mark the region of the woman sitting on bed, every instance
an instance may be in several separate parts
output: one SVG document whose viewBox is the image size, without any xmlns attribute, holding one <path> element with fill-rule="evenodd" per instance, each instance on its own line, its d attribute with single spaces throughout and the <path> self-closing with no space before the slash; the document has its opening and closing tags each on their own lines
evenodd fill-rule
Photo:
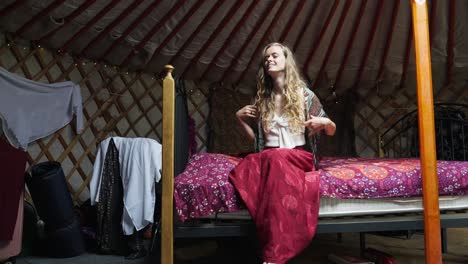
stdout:
<svg viewBox="0 0 468 264">
<path fill-rule="evenodd" d="M 279 43 L 271 43 L 264 48 L 262 55 L 263 62 L 257 77 L 257 93 L 254 104 L 244 106 L 236 114 L 240 124 L 250 139 L 254 141 L 258 152 L 247 156 L 230 172 L 230 178 L 247 207 L 256 225 L 257 236 L 261 243 L 264 263 L 284 263 L 296 255 L 306 247 L 313 238 L 317 224 L 319 203 L 318 188 L 319 179 L 316 174 L 305 173 L 316 170 L 317 159 L 316 154 L 316 134 L 322 130 L 328 135 L 333 135 L 337 127 L 326 115 L 318 99 L 301 78 L 292 53 L 289 48 Z M 254 126 L 248 125 L 256 121 Z"/>
</svg>

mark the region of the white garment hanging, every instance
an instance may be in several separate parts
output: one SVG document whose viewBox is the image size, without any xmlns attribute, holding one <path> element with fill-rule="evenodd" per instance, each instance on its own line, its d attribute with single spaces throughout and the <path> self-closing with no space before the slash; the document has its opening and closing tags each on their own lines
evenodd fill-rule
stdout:
<svg viewBox="0 0 468 264">
<path fill-rule="evenodd" d="M 130 235 L 134 233 L 135 229 L 139 231 L 149 224 L 153 222 L 154 209 L 155 205 L 155 183 L 160 181 L 161 177 L 160 173 L 162 162 L 162 147 L 160 143 L 155 140 L 147 138 L 134 138 L 112 137 L 119 153 L 119 159 L 124 195 L 123 199 L 124 207 L 122 218 L 122 228 L 125 235 Z M 101 176 L 108 145 L 111 138 L 107 138 L 100 143 L 93 169 L 93 174 L 90 183 L 90 197 L 92 205 L 99 202 L 99 193 L 101 182 Z"/>
<path fill-rule="evenodd" d="M 83 128 L 82 100 L 80 86 L 68 81 L 50 84 L 43 83 L 30 80 L 9 72 L 0 67 L 0 118 L 2 122 L 3 131 L 8 140 L 14 147 L 26 150 L 29 143 L 52 134 L 70 122 L 75 114 L 76 116 L 76 129 L 79 134 Z"/>
</svg>

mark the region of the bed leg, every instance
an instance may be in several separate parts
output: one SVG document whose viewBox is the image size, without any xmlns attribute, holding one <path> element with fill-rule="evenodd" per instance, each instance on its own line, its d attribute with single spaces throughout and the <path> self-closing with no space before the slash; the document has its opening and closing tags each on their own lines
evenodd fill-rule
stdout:
<svg viewBox="0 0 468 264">
<path fill-rule="evenodd" d="M 441 242 L 442 252 L 443 254 L 447 253 L 447 246 L 448 248 L 447 241 L 447 230 L 446 228 L 442 228 L 441 231 Z"/>
<path fill-rule="evenodd" d="M 362 257 L 364 256 L 364 252 L 366 248 L 366 246 L 365 233 L 363 232 L 358 233 L 360 234 L 360 256 Z"/>
</svg>

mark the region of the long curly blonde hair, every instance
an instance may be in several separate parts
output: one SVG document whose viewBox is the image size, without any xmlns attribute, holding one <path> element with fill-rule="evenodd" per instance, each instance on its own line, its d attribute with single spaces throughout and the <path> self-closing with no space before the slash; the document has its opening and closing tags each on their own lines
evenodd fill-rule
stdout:
<svg viewBox="0 0 468 264">
<path fill-rule="evenodd" d="M 302 89 L 306 87 L 305 81 L 301 78 L 295 59 L 291 50 L 281 43 L 269 43 L 263 50 L 261 64 L 257 76 L 257 93 L 255 99 L 255 105 L 260 112 L 260 116 L 264 130 L 270 130 L 275 107 L 274 102 L 273 81 L 264 66 L 264 62 L 267 49 L 273 46 L 279 46 L 282 50 L 285 57 L 285 81 L 282 95 L 284 104 L 283 109 L 283 116 L 288 119 L 290 128 L 293 133 L 298 133 L 302 132 L 304 128 L 303 123 L 305 119 L 304 111 L 305 109 L 304 97 Z"/>
</svg>

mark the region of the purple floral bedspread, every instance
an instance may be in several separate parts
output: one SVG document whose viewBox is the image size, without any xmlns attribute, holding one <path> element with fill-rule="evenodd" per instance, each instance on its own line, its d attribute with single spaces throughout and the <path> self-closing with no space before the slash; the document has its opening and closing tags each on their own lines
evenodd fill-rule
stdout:
<svg viewBox="0 0 468 264">
<path fill-rule="evenodd" d="M 182 221 L 208 215 L 214 214 L 218 212 L 233 212 L 240 210 L 240 200 L 235 192 L 234 186 L 229 182 L 228 177 L 230 171 L 236 166 L 240 159 L 235 157 L 222 154 L 206 153 L 200 153 L 192 155 L 184 171 L 175 178 L 175 185 L 174 195 L 177 213 Z"/>
<path fill-rule="evenodd" d="M 325 158 L 321 160 L 320 181 L 320 190 L 321 196 L 344 199 L 363 198 L 406 197 L 422 196 L 422 183 L 420 163 L 420 159 L 395 159 L 361 158 Z M 437 173 L 439 177 L 439 195 L 464 195 L 468 194 L 468 162 L 464 161 L 437 161 Z"/>
<path fill-rule="evenodd" d="M 419 159 L 388 159 L 366 158 L 323 158 L 320 163 L 320 170 L 312 173 L 320 173 L 320 192 L 321 196 L 345 199 L 354 199 L 422 196 L 422 190 L 420 163 Z M 179 218 L 183 221 L 221 212 L 231 212 L 239 210 L 242 204 L 228 178 L 229 173 L 242 158 L 222 154 L 206 153 L 200 153 L 192 156 L 184 172 L 176 177 L 174 197 Z M 468 195 L 468 162 L 460 161 L 437 161 L 437 168 L 439 179 L 439 195 Z"/>
</svg>

